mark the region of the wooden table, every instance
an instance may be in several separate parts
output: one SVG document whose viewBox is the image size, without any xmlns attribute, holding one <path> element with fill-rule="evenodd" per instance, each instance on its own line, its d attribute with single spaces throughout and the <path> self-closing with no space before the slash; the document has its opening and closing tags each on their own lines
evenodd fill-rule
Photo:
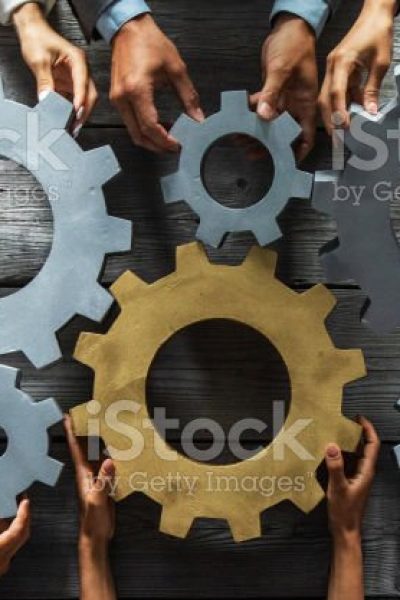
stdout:
<svg viewBox="0 0 400 600">
<path fill-rule="evenodd" d="M 330 544 L 324 504 L 307 517 L 290 506 L 277 507 L 264 516 L 264 537 L 235 546 L 224 522 L 197 521 L 187 541 L 174 540 L 157 532 L 160 508 L 139 494 L 119 505 L 117 535 L 112 550 L 113 568 L 121 597 L 225 597 L 312 598 L 325 596 L 329 568 Z M 364 414 L 374 422 L 383 441 L 379 467 L 366 516 L 364 542 L 367 596 L 384 599 L 399 597 L 398 567 L 400 556 L 400 478 L 391 456 L 392 445 L 400 436 L 400 416 L 392 409 L 400 391 L 400 332 L 378 338 L 357 322 L 363 296 L 355 285 L 332 285 L 339 304 L 327 323 L 336 345 L 344 348 L 361 347 L 365 354 L 370 376 L 346 387 L 343 412 L 349 416 Z M 222 324 L 182 334 L 163 350 L 153 370 L 150 389 L 154 403 L 164 398 L 171 411 L 185 420 L 197 416 L 214 416 L 225 426 L 243 416 L 266 416 L 273 398 L 288 397 L 287 381 L 276 375 L 272 353 L 249 332 Z M 107 286 L 129 267 L 150 283 L 174 269 L 174 246 L 193 240 L 197 219 L 184 204 L 164 207 L 157 176 L 173 169 L 175 158 L 158 159 L 132 146 L 123 125 L 107 100 L 110 52 L 105 43 L 95 43 L 87 50 L 100 93 L 99 105 L 80 139 L 85 148 L 111 143 L 125 173 L 105 188 L 110 214 L 133 220 L 134 246 L 133 253 L 108 259 L 102 282 Z M 259 0 L 200 0 L 196 2 L 154 0 L 152 4 L 161 26 L 176 41 L 188 63 L 208 113 L 218 109 L 220 90 L 259 88 L 259 51 L 266 32 L 271 1 Z M 9 574 L 0 582 L 0 598 L 74 598 L 78 596 L 76 544 L 77 524 L 73 475 L 61 427 L 53 429 L 52 455 L 68 463 L 55 491 L 38 485 L 32 491 L 34 514 L 32 540 L 16 559 Z M 39 271 L 49 250 L 52 236 L 52 216 L 46 201 L 28 194 L 38 186 L 27 172 L 5 160 L 0 160 L 0 274 L 3 295 L 23 285 Z M 299 291 L 324 280 L 318 258 L 318 249 L 335 235 L 334 223 L 311 209 L 308 201 L 293 201 L 282 217 L 284 239 L 279 245 L 279 277 Z M 65 410 L 90 398 L 93 374 L 71 358 L 79 330 L 106 331 L 112 316 L 101 327 L 78 317 L 60 334 L 65 360 L 38 373 L 20 354 L 3 357 L 2 362 L 23 369 L 22 388 L 38 400 L 53 395 Z M 263 165 L 238 158 L 237 148 L 216 148 L 205 173 L 211 187 L 234 203 L 253 199 L 264 183 Z M 34 82 L 20 59 L 17 41 L 11 29 L 0 29 L 0 70 L 8 97 L 34 104 Z M 360 1 L 345 2 L 318 45 L 321 71 L 328 51 L 350 26 L 360 8 Z M 222 250 L 209 252 L 214 260 L 238 264 L 252 243 L 250 235 L 232 235 Z M 80 46 L 86 43 L 65 1 L 60 1 L 52 18 L 57 28 Z M 310 170 L 329 167 L 329 141 L 321 131 L 316 150 L 305 165 Z M 163 121 L 173 122 L 180 110 L 169 94 L 160 99 Z M 393 81 L 389 75 L 384 92 L 387 98 L 393 93 Z M 394 219 L 399 231 L 400 206 L 394 207 Z"/>
</svg>

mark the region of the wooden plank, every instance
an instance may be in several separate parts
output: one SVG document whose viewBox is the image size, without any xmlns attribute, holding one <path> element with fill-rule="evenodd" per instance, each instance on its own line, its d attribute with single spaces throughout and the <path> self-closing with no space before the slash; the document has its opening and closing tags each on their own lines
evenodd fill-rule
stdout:
<svg viewBox="0 0 400 600">
<path fill-rule="evenodd" d="M 158 533 L 159 507 L 138 493 L 119 505 L 117 535 L 112 550 L 113 569 L 121 598 L 136 597 L 176 598 L 209 596 L 247 598 L 253 597 L 280 598 L 300 596 L 310 598 L 325 597 L 329 567 L 330 545 L 324 505 L 320 506 L 307 517 L 289 505 L 282 505 L 267 512 L 263 519 L 263 538 L 235 546 L 224 522 L 208 520 L 196 521 L 188 539 L 180 541 Z M 0 598 L 21 599 L 73 598 L 78 596 L 76 553 L 77 520 L 73 477 L 64 445 L 60 443 L 53 446 L 53 455 L 69 463 L 55 491 L 36 485 L 31 494 L 34 510 L 32 540 L 14 561 L 11 572 L 0 581 Z M 366 592 L 369 597 L 399 597 L 396 581 L 400 546 L 397 532 L 400 526 L 399 475 L 390 455 L 390 447 L 383 445 L 378 472 L 372 491 L 365 521 L 364 547 L 366 572 Z"/>
<path fill-rule="evenodd" d="M 108 259 L 103 279 L 104 283 L 110 283 L 126 269 L 130 268 L 149 281 L 159 278 L 172 270 L 176 245 L 192 241 L 197 227 L 197 218 L 185 203 L 166 206 L 162 199 L 159 177 L 174 170 L 176 157 L 157 158 L 132 146 L 125 131 L 118 129 L 87 129 L 82 137 L 83 146 L 87 149 L 109 143 L 114 149 L 122 168 L 122 173 L 105 187 L 108 208 L 111 214 L 133 221 L 133 251 L 122 256 L 112 256 Z M 4 159 L 0 162 L 0 281 L 2 287 L 22 286 L 39 271 L 51 247 L 52 233 L 52 215 L 44 195 L 36 180 L 25 170 Z M 284 237 L 276 246 L 279 251 L 279 275 L 290 284 L 306 284 L 325 281 L 319 259 L 319 250 L 336 235 L 335 223 L 330 219 L 312 209 L 308 200 L 293 200 L 282 215 L 280 222 Z M 265 173 L 263 160 L 248 160 L 242 149 L 230 146 L 221 147 L 215 150 L 206 167 L 206 181 L 211 181 L 216 197 L 226 197 L 228 206 L 238 206 L 257 198 L 259 193 L 271 180 Z M 254 242 L 252 235 L 244 233 L 229 236 L 225 245 L 219 250 L 208 251 L 212 260 L 234 264 L 241 262 Z M 318 147 L 303 167 L 311 172 L 330 167 L 330 143 L 324 133 L 318 138 Z M 396 204 L 393 208 L 393 221 L 395 229 L 400 230 L 400 207 Z"/>
<path fill-rule="evenodd" d="M 204 416 L 214 417 L 227 432 L 233 422 L 241 418 L 258 416 L 270 423 L 271 400 L 286 398 L 284 381 L 268 348 L 251 336 L 246 336 L 242 330 L 217 327 L 203 329 L 195 338 L 191 332 L 180 336 L 166 348 L 151 376 L 152 401 L 167 406 L 168 415 L 180 418 L 183 424 L 193 417 Z M 384 337 L 375 336 L 364 326 L 356 323 L 362 300 L 361 294 L 353 290 L 334 291 L 340 302 L 328 321 L 328 328 L 336 345 L 341 348 L 363 348 L 369 373 L 368 377 L 346 386 L 344 397 L 344 413 L 351 418 L 362 413 L 374 422 L 383 441 L 395 441 L 400 439 L 400 416 L 393 407 L 400 390 L 400 332 Z M 80 331 L 90 330 L 104 332 L 115 316 L 111 314 L 101 327 L 83 319 L 76 319 L 59 335 L 65 360 L 49 368 L 37 372 L 21 354 L 2 356 L 2 362 L 23 370 L 22 387 L 37 400 L 53 395 L 64 410 L 91 399 L 92 372 L 72 359 L 71 355 Z M 170 439 L 177 440 L 177 434 L 171 431 Z M 243 439 L 255 440 L 253 434 Z M 59 436 L 60 430 L 56 428 L 53 433 Z M 244 396 L 247 402 L 240 401 Z"/>
<path fill-rule="evenodd" d="M 172 3 L 166 3 L 160 0 L 150 2 L 160 26 L 177 44 L 190 69 L 193 78 L 199 90 L 205 110 L 210 113 L 218 109 L 220 90 L 245 89 L 255 92 L 260 86 L 260 57 L 261 47 L 268 31 L 268 18 L 273 0 L 250 0 L 244 3 L 239 0 L 221 2 L 216 5 L 209 0 L 202 0 L 196 6 L 196 10 L 184 0 L 176 0 Z M 0 72 L 12 97 L 34 102 L 35 96 L 33 82 L 16 53 L 17 40 L 10 28 L 0 28 Z M 91 120 L 93 124 L 121 123 L 116 111 L 111 108 L 108 99 L 110 51 L 103 42 L 92 43 L 89 49 L 89 58 L 100 93 L 100 102 Z M 347 32 L 360 10 L 361 0 L 355 0 L 351 4 L 343 2 L 342 7 L 328 25 L 318 45 L 320 73 L 324 72 L 326 55 Z M 81 32 L 66 3 L 62 0 L 58 4 L 52 20 L 61 33 L 80 45 L 86 45 Z M 163 121 L 172 122 L 181 110 L 172 94 L 163 92 L 160 96 L 159 104 Z M 390 75 L 384 87 L 383 99 L 393 93 L 393 83 Z M 397 26 L 394 47 L 394 61 L 399 59 L 399 30 Z"/>
</svg>

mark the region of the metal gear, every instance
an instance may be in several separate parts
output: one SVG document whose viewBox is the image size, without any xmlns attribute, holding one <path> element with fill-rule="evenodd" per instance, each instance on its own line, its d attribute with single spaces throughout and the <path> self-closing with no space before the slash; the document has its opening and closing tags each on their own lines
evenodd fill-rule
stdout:
<svg viewBox="0 0 400 600">
<path fill-rule="evenodd" d="M 17 388 L 20 371 L 0 364 L 0 425 L 7 435 L 7 446 L 5 452 L 0 458 L 0 518 L 10 518 L 16 515 L 17 509 L 17 497 L 26 490 L 36 481 L 52 486 L 56 484 L 62 468 L 63 464 L 48 456 L 49 442 L 47 429 L 62 419 L 62 413 L 53 399 L 49 399 L 39 402 L 34 402 L 28 395 Z"/>
<path fill-rule="evenodd" d="M 343 171 L 322 171 L 316 173 L 313 195 L 314 208 L 331 216 L 337 223 L 338 237 L 327 244 L 321 251 L 323 266 L 328 280 L 333 282 L 354 280 L 368 297 L 361 313 L 362 320 L 378 334 L 386 333 L 400 325 L 400 249 L 391 221 L 389 200 L 379 199 L 379 186 L 387 193 L 389 183 L 393 191 L 400 187 L 399 150 L 398 136 L 390 134 L 399 131 L 400 105 L 397 97 L 384 106 L 375 118 L 353 105 L 351 112 L 351 129 L 345 132 L 344 143 L 352 154 Z M 378 151 L 388 152 L 385 164 L 372 170 L 366 170 L 360 165 L 379 157 Z M 395 74 L 398 92 L 400 88 L 400 68 L 396 67 Z"/>
<path fill-rule="evenodd" d="M 106 335 L 81 333 L 74 356 L 95 371 L 94 400 L 70 410 L 75 432 L 79 436 L 89 435 L 95 414 L 99 424 L 99 433 L 116 465 L 117 482 L 116 499 L 120 500 L 136 491 L 143 491 L 132 478 L 133 473 L 146 473 L 148 478 L 184 475 L 197 478 L 192 497 L 177 489 L 146 489 L 145 493 L 163 506 L 160 528 L 163 532 L 180 537 L 186 537 L 194 519 L 203 517 L 227 519 L 236 542 L 260 536 L 260 513 L 271 506 L 288 499 L 305 512 L 311 511 L 324 496 L 314 474 L 323 459 L 327 443 L 336 442 L 346 451 L 354 451 L 360 436 L 360 427 L 341 414 L 342 388 L 347 383 L 366 374 L 361 350 L 343 350 L 335 348 L 324 326 L 324 321 L 336 302 L 331 293 L 321 284 L 299 295 L 274 277 L 276 258 L 275 252 L 254 247 L 242 265 L 235 267 L 210 264 L 201 245 L 196 243 L 177 248 L 177 271 L 148 286 L 132 272 L 126 272 L 112 285 L 112 292 L 121 308 L 120 314 Z M 146 403 L 146 380 L 156 352 L 174 333 L 194 323 L 210 319 L 228 319 L 246 324 L 259 332 L 274 344 L 286 364 L 291 382 L 291 403 L 286 422 L 271 444 L 252 458 L 230 465 L 212 465 L 195 461 L 178 453 L 176 463 L 160 458 L 160 452 L 168 452 L 168 446 L 150 419 Z M 247 477 L 303 477 L 304 491 L 277 489 L 271 497 L 259 490 L 245 491 L 220 490 L 214 493 L 207 488 L 209 471 L 219 477 L 236 477 L 241 484 Z M 290 451 L 279 461 L 273 453 L 284 444 L 285 432 L 300 419 L 312 419 L 307 429 L 296 437 L 311 455 L 303 460 Z M 140 432 L 142 440 L 136 458 L 119 461 L 117 453 L 130 448 L 130 439 L 125 436 L 127 424 Z M 140 409 L 133 412 L 124 406 L 122 434 L 114 410 L 118 401 L 134 401 Z"/>
<path fill-rule="evenodd" d="M 246 91 L 233 91 L 221 93 L 221 110 L 200 123 L 182 113 L 170 132 L 182 145 L 178 172 L 161 179 L 165 203 L 172 203 L 185 200 L 201 220 L 196 234 L 199 240 L 214 247 L 220 246 L 226 234 L 233 232 L 251 231 L 262 246 L 271 243 L 282 235 L 277 218 L 291 198 L 309 198 L 311 194 L 312 176 L 296 169 L 294 154 L 291 145 L 301 132 L 301 128 L 289 114 L 285 113 L 271 122 L 262 121 L 254 112 L 249 110 L 248 95 Z M 275 175 L 270 189 L 259 202 L 249 207 L 238 209 L 224 206 L 212 198 L 203 184 L 201 171 L 203 159 L 210 147 L 219 139 L 230 134 L 244 134 L 253 137 L 266 147 L 270 152 L 274 163 Z"/>
<path fill-rule="evenodd" d="M 107 146 L 84 152 L 65 129 L 71 117 L 72 105 L 65 99 L 53 92 L 33 108 L 5 99 L 0 80 L 0 155 L 21 164 L 37 178 L 47 196 L 53 212 L 54 224 L 53 244 L 47 260 L 38 275 L 22 289 L 0 300 L 0 353 L 22 351 L 36 367 L 42 367 L 57 360 L 62 355 L 55 334 L 77 313 L 99 322 L 112 304 L 112 296 L 97 282 L 107 253 L 127 251 L 131 248 L 131 222 L 108 215 L 102 186 L 120 171 L 113 151 Z"/>
</svg>

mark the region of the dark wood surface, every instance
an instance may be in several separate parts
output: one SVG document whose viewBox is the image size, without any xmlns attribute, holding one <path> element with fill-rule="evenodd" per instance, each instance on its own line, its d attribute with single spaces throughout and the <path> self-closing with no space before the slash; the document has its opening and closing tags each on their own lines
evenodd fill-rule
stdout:
<svg viewBox="0 0 400 600">
<path fill-rule="evenodd" d="M 160 508 L 139 494 L 119 505 L 117 534 L 112 550 L 113 567 L 120 597 L 218 597 L 317 598 L 325 596 L 329 566 L 330 544 L 324 503 L 308 516 L 287 505 L 272 508 L 264 517 L 263 538 L 235 546 L 223 521 L 197 521 L 187 541 L 174 540 L 157 532 Z M 400 332 L 383 337 L 376 336 L 357 321 L 364 299 L 354 284 L 330 285 L 339 303 L 327 322 L 329 330 L 338 348 L 361 347 L 365 353 L 369 376 L 346 387 L 343 412 L 350 417 L 362 413 L 374 421 L 383 441 L 378 473 L 369 503 L 364 536 L 366 590 L 369 597 L 384 600 L 400 596 L 400 477 L 391 455 L 392 445 L 400 440 L 400 416 L 392 408 L 400 392 Z M 152 372 L 149 392 L 155 404 L 162 398 L 170 411 L 186 420 L 194 416 L 211 415 L 226 428 L 236 418 L 253 415 L 267 418 L 271 398 L 288 396 L 284 377 L 277 377 L 277 363 L 271 352 L 243 330 L 205 326 L 194 341 L 192 332 L 180 335 L 162 351 Z M 159 176 L 174 169 L 175 158 L 157 158 L 133 147 L 116 113 L 107 101 L 110 52 L 101 41 L 89 47 L 90 60 L 100 91 L 100 102 L 80 140 L 85 148 L 111 143 L 124 170 L 120 177 L 105 187 L 110 214 L 133 220 L 134 246 L 132 253 L 108 259 L 102 280 L 106 286 L 129 267 L 149 283 L 173 270 L 175 246 L 192 240 L 197 225 L 195 215 L 183 204 L 165 207 L 160 195 Z M 207 113 L 218 109 L 220 91 L 230 89 L 256 90 L 259 84 L 259 50 L 268 29 L 268 13 L 272 2 L 263 0 L 201 0 L 197 2 L 153 0 L 152 5 L 164 30 L 178 43 L 199 88 Z M 16 558 L 11 572 L 0 583 L 0 598 L 28 599 L 75 598 L 78 594 L 76 554 L 76 506 L 72 472 L 61 428 L 54 427 L 52 454 L 67 463 L 58 488 L 51 490 L 37 484 L 32 491 L 34 520 L 31 543 Z M 52 218 L 47 202 L 31 192 L 38 189 L 34 179 L 21 168 L 0 158 L 0 293 L 5 295 L 24 285 L 38 272 L 51 246 Z M 324 279 L 319 263 L 318 249 L 335 236 L 334 222 L 312 210 L 308 201 L 293 200 L 280 221 L 285 237 L 277 245 L 279 256 L 278 275 L 299 292 Z M 23 369 L 22 387 L 38 400 L 53 395 L 64 410 L 91 398 L 92 373 L 71 358 L 74 345 L 80 330 L 106 331 L 114 316 L 112 312 L 101 326 L 78 317 L 59 335 L 66 358 L 55 366 L 38 372 L 20 354 L 2 357 L 2 362 Z M 264 163 L 245 160 L 236 147 L 216 148 L 205 173 L 215 192 L 224 195 L 232 205 L 254 198 L 265 182 Z M 33 81 L 20 59 L 16 38 L 10 29 L 0 28 L 0 70 L 7 96 L 32 104 L 35 96 Z M 322 73 L 327 52 L 352 24 L 362 2 L 345 2 L 319 42 L 319 62 Z M 211 260 L 238 265 L 253 242 L 250 235 L 232 235 L 221 251 L 208 250 Z M 76 43 L 86 45 L 66 2 L 60 1 L 52 19 L 56 27 Z M 311 171 L 329 167 L 329 141 L 321 131 L 316 149 L 303 167 Z M 180 109 L 168 93 L 159 98 L 163 120 L 172 124 Z M 390 74 L 384 85 L 383 97 L 389 98 L 394 89 Z M 394 207 L 392 216 L 400 233 L 400 207 Z M 400 58 L 396 34 L 394 62 Z"/>
</svg>

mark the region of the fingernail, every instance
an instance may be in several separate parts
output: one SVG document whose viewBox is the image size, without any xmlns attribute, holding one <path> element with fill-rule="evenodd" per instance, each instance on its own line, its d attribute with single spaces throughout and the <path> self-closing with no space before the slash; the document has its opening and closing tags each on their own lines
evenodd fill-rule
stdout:
<svg viewBox="0 0 400 600">
<path fill-rule="evenodd" d="M 334 459 L 339 457 L 340 453 L 339 449 L 337 446 L 333 445 L 329 445 L 327 448 L 326 453 L 327 457 L 331 459 Z"/>
<path fill-rule="evenodd" d="M 75 140 L 77 138 L 82 128 L 82 124 L 78 124 L 73 130 L 72 134 Z"/>
<path fill-rule="evenodd" d="M 274 112 L 269 104 L 265 101 L 263 101 L 258 105 L 257 112 L 259 116 L 265 119 L 272 119 L 274 116 Z"/>
<path fill-rule="evenodd" d="M 42 101 L 49 95 L 50 91 L 51 90 L 43 90 L 39 93 L 38 97 L 39 101 Z"/>
<path fill-rule="evenodd" d="M 196 120 L 200 121 L 204 121 L 205 119 L 205 117 L 203 111 L 200 109 L 196 109 L 195 114 L 195 116 Z"/>
<path fill-rule="evenodd" d="M 83 115 L 84 109 L 84 108 L 82 105 L 76 112 L 76 120 L 79 121 L 81 120 Z"/>
<path fill-rule="evenodd" d="M 367 111 L 371 114 L 376 115 L 378 112 L 378 107 L 376 102 L 369 102 L 367 105 Z"/>
</svg>

